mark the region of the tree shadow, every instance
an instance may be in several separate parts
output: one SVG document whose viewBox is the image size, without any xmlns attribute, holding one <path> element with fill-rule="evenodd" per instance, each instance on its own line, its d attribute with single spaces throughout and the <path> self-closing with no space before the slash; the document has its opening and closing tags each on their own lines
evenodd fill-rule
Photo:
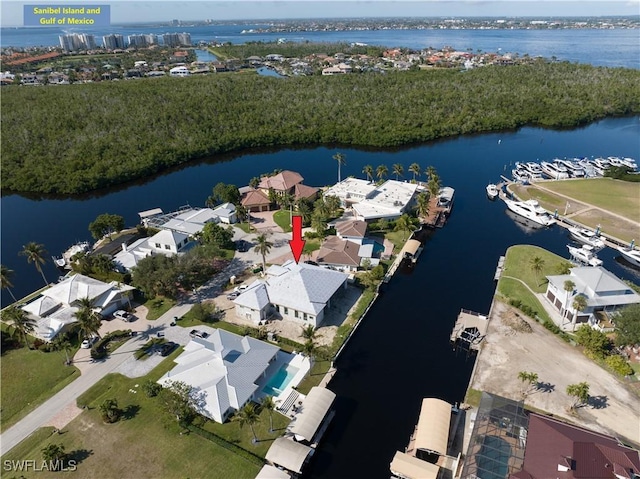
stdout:
<svg viewBox="0 0 640 479">
<path fill-rule="evenodd" d="M 133 404 L 135 405 L 129 405 L 124 409 L 122 411 L 122 415 L 123 419 L 127 420 L 132 419 L 137 415 L 141 408 L 139 405 Z"/>
<path fill-rule="evenodd" d="M 594 409 L 603 409 L 607 407 L 608 407 L 608 397 L 604 395 L 599 395 L 601 396 L 589 396 L 587 403 L 590 406 Z"/>
<path fill-rule="evenodd" d="M 78 449 L 68 453 L 66 457 L 67 461 L 74 461 L 75 465 L 80 463 L 92 455 L 94 451 L 85 449 Z"/>
<path fill-rule="evenodd" d="M 548 382 L 538 382 L 536 386 L 536 390 L 545 393 L 551 393 L 555 391 L 555 385 Z"/>
</svg>

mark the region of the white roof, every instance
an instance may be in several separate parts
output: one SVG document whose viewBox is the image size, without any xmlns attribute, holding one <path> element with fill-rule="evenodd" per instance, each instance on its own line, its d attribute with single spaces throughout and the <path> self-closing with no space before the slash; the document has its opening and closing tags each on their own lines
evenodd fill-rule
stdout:
<svg viewBox="0 0 640 479">
<path fill-rule="evenodd" d="M 231 203 L 224 203 L 220 205 L 213 209 L 213 211 L 217 216 L 221 217 L 225 217 L 227 218 L 233 215 L 236 211 L 236 206 Z"/>
<path fill-rule="evenodd" d="M 148 243 L 151 245 L 157 243 L 164 245 L 172 245 L 177 248 L 178 244 L 180 244 L 186 239 L 188 239 L 188 235 L 183 233 L 169 230 L 162 230 L 157 233 L 148 239 Z"/>
<path fill-rule="evenodd" d="M 379 218 L 393 217 L 400 216 L 403 212 L 407 205 L 412 200 L 417 188 L 417 184 L 392 180 L 388 180 L 377 188 L 365 199 L 353 205 L 353 209 L 358 217 L 368 220 Z"/>
<path fill-rule="evenodd" d="M 428 451 L 432 451 L 441 455 L 446 455 L 451 415 L 451 404 L 445 401 L 435 398 L 424 398 L 422 404 L 421 410 L 415 434 L 415 445 L 416 449 L 422 449 Z"/>
<path fill-rule="evenodd" d="M 290 426 L 291 432 L 302 437 L 308 441 L 312 441 L 315 434 L 330 408 L 336 396 L 333 392 L 325 388 L 316 386 L 312 388 L 304 400 L 300 410 L 296 415 Z"/>
<path fill-rule="evenodd" d="M 351 201 L 355 201 L 366 197 L 376 189 L 375 183 L 366 180 L 350 177 L 348 177 L 324 191 L 322 196 L 336 196 L 342 199 L 348 199 Z"/>
<path fill-rule="evenodd" d="M 157 382 L 164 385 L 173 381 L 182 381 L 191 386 L 197 391 L 204 393 L 204 400 L 199 412 L 219 422 L 223 422 L 223 415 L 230 408 L 238 410 L 250 399 L 258 387 L 256 383 L 280 348 L 247 336 L 243 337 L 217 328 L 208 339 L 193 339 L 185 347 L 184 352 L 174 361 L 178 364 Z"/>
<path fill-rule="evenodd" d="M 50 298 L 61 304 L 68 305 L 82 298 L 86 298 L 95 299 L 111 289 L 110 285 L 101 281 L 79 274 L 77 274 L 67 278 L 42 292 L 42 295 Z"/>
<path fill-rule="evenodd" d="M 601 266 L 595 267 L 587 267 L 572 267 L 569 275 L 562 275 L 548 276 L 549 283 L 553 285 L 561 292 L 564 288 L 564 282 L 568 280 L 573 281 L 575 285 L 575 295 L 582 294 L 587 298 L 587 303 L 589 307 L 621 306 L 631 304 L 640 303 L 640 296 L 631 288 L 621 280 Z"/>
<path fill-rule="evenodd" d="M 292 259 L 283 264 L 281 268 L 267 270 L 267 278 L 265 282 L 271 303 L 284 306 L 310 314 L 316 315 L 323 310 L 329 300 L 345 283 L 348 278 L 347 274 L 304 263 L 296 263 Z M 272 271 L 281 273 L 277 275 L 272 275 Z"/>
<path fill-rule="evenodd" d="M 257 311 L 261 310 L 270 303 L 266 285 L 260 281 L 255 281 L 241 294 L 234 300 L 234 303 Z"/>
<path fill-rule="evenodd" d="M 215 222 L 219 221 L 219 217 L 211 208 L 190 208 L 179 214 L 162 225 L 161 228 L 177 231 L 193 235 L 201 231 L 206 223 L 213 221 Z"/>
<path fill-rule="evenodd" d="M 259 472 L 255 479 L 289 479 L 292 477 L 288 473 L 282 470 L 268 464 L 265 464 Z"/>
<path fill-rule="evenodd" d="M 399 451 L 397 451 L 390 465 L 390 471 L 397 476 L 409 479 L 436 479 L 439 472 L 439 466 L 427 462 Z"/>
<path fill-rule="evenodd" d="M 287 438 L 279 437 L 273 443 L 267 452 L 265 458 L 270 462 L 281 466 L 289 470 L 297 473 L 301 473 L 302 466 L 312 450 L 311 448 Z"/>
<path fill-rule="evenodd" d="M 163 213 L 162 209 L 160 208 L 153 208 L 155 209 L 146 210 L 138 213 L 141 219 L 147 218 L 153 216 L 159 215 Z"/>
<path fill-rule="evenodd" d="M 113 256 L 113 260 L 124 268 L 129 270 L 136 266 L 140 260 L 152 254 L 152 250 L 148 245 L 148 238 L 142 238 L 135 241 L 135 242 L 128 246 L 126 251 L 121 250 Z"/>
</svg>

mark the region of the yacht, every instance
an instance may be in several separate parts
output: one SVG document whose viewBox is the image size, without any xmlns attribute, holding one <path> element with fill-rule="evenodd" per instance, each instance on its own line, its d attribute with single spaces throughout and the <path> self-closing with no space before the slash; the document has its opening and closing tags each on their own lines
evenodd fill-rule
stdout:
<svg viewBox="0 0 640 479">
<path fill-rule="evenodd" d="M 570 160 L 562 159 L 564 160 L 556 159 L 554 162 L 556 165 L 565 167 L 570 176 L 576 178 L 582 178 L 586 176 L 585 170 L 576 162 Z"/>
<path fill-rule="evenodd" d="M 603 261 L 597 257 L 593 247 L 585 244 L 580 247 L 575 247 L 571 245 L 567 245 L 568 250 L 571 257 L 573 259 L 580 263 L 590 266 L 601 266 L 603 263 Z"/>
<path fill-rule="evenodd" d="M 541 164 L 541 168 L 543 173 L 550 178 L 556 180 L 569 178 L 569 175 L 566 167 L 554 163 L 542 161 Z"/>
<path fill-rule="evenodd" d="M 556 221 L 547 211 L 540 207 L 538 202 L 532 199 L 524 201 L 516 201 L 508 199 L 504 199 L 505 203 L 510 210 L 526 218 L 544 226 L 552 226 Z"/>
<path fill-rule="evenodd" d="M 632 244 L 628 246 L 623 246 L 616 248 L 621 254 L 624 259 L 631 264 L 637 267 L 640 267 L 640 251 L 635 249 Z"/>
<path fill-rule="evenodd" d="M 588 158 L 584 157 L 584 158 L 578 160 L 577 163 L 585 172 L 585 176 L 588 177 L 595 177 L 599 176 L 595 169 L 594 165 Z"/>
<path fill-rule="evenodd" d="M 486 192 L 488 197 L 493 200 L 494 199 L 499 195 L 499 191 L 496 185 L 494 184 L 488 184 L 486 188 Z"/>
<path fill-rule="evenodd" d="M 626 166 L 619 157 L 609 156 L 607 159 L 612 167 L 622 167 Z"/>
<path fill-rule="evenodd" d="M 530 174 L 528 171 L 521 167 L 517 166 L 516 168 L 512 170 L 512 176 L 514 181 L 523 183 L 524 184 L 528 184 L 531 178 Z"/>
<path fill-rule="evenodd" d="M 527 162 L 520 165 L 528 172 L 529 172 L 531 179 L 542 179 L 543 175 L 543 172 L 541 168 L 537 163 L 533 162 Z"/>
<path fill-rule="evenodd" d="M 619 160 L 623 163 L 623 165 L 628 167 L 635 171 L 639 168 L 638 167 L 634 159 L 626 157 Z"/>
<path fill-rule="evenodd" d="M 568 229 L 571 236 L 575 239 L 581 243 L 589 245 L 593 247 L 597 250 L 601 249 L 605 247 L 604 241 L 600 238 L 599 231 L 595 232 L 585 228 L 573 227 L 569 227 Z"/>
<path fill-rule="evenodd" d="M 599 176 L 604 176 L 606 172 L 606 171 L 611 165 L 611 164 L 608 159 L 601 158 L 597 158 L 591 161 L 593 165 L 596 172 Z"/>
</svg>

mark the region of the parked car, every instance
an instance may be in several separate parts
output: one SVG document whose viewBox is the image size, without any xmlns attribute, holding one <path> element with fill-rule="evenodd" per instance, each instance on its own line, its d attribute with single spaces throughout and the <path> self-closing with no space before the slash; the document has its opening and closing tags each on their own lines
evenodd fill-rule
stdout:
<svg viewBox="0 0 640 479">
<path fill-rule="evenodd" d="M 177 348 L 178 344 L 177 344 L 173 342 L 168 342 L 164 344 L 163 344 L 160 349 L 160 355 L 164 357 L 167 356 Z"/>
<path fill-rule="evenodd" d="M 98 339 L 97 337 L 93 337 L 84 339 L 81 344 L 81 348 L 86 349 L 88 349 L 92 347 Z"/>
<path fill-rule="evenodd" d="M 114 318 L 120 319 L 126 322 L 129 322 L 133 320 L 133 315 L 123 310 L 118 310 L 113 314 Z"/>
<path fill-rule="evenodd" d="M 236 250 L 239 252 L 244 252 L 248 251 L 249 247 L 249 243 L 247 241 L 243 240 L 238 240 L 236 244 Z"/>
<path fill-rule="evenodd" d="M 196 337 L 197 334 L 199 334 L 199 331 L 194 329 L 195 330 L 191 330 L 189 334 L 191 338 Z"/>
<path fill-rule="evenodd" d="M 192 330 L 190 331 L 190 335 L 193 339 L 193 337 L 203 338 L 204 339 L 208 337 L 209 335 L 209 333 L 200 331 L 198 330 Z"/>
<path fill-rule="evenodd" d="M 233 292 L 236 293 L 241 293 L 245 291 L 248 287 L 249 286 L 245 284 L 241 284 L 243 285 L 237 286 L 235 287 Z"/>
<path fill-rule="evenodd" d="M 238 297 L 240 293 L 235 291 L 233 292 L 232 292 L 227 295 L 227 299 L 233 300 L 234 299 Z"/>
</svg>

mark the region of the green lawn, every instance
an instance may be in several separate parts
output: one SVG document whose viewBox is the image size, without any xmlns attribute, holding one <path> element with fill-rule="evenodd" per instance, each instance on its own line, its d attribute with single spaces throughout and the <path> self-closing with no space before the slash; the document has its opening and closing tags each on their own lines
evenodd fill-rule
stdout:
<svg viewBox="0 0 640 479">
<path fill-rule="evenodd" d="M 276 224 L 281 228 L 283 232 L 292 232 L 290 214 L 289 210 L 282 209 L 277 211 L 273 215 L 273 219 Z"/>
<path fill-rule="evenodd" d="M 148 300 L 142 305 L 148 308 L 147 320 L 156 320 L 170 309 L 176 304 L 176 301 L 172 299 L 160 296 L 153 298 Z"/>
<path fill-rule="evenodd" d="M 516 280 L 509 278 L 501 278 L 498 285 L 498 290 L 500 294 L 509 299 L 520 300 L 522 304 L 527 306 L 535 311 L 538 317 L 539 317 L 543 320 L 551 321 L 551 319 L 542 305 L 539 301 L 523 284 Z"/>
<path fill-rule="evenodd" d="M 88 404 L 89 408 L 64 428 L 62 434 L 48 437 L 48 431 L 38 430 L 33 438 L 28 439 L 4 456 L 2 460 L 41 459 L 41 449 L 49 443 L 62 443 L 67 453 L 78 459 L 77 471 L 63 473 L 67 478 L 98 478 L 103 479 L 128 477 L 151 478 L 226 478 L 250 479 L 256 476 L 259 467 L 234 453 L 195 434 L 180 435 L 181 430 L 174 419 L 161 408 L 159 398 L 147 398 L 139 386 L 147 379 L 156 380 L 174 365 L 172 360 L 180 353 L 179 349 L 145 377 L 132 379 L 116 374 L 108 375 L 78 399 L 78 405 Z M 107 398 L 116 398 L 120 408 L 128 411 L 128 418 L 113 424 L 104 424 L 100 417 L 98 407 Z M 59 478 L 60 473 L 36 472 L 23 472 L 25 478 Z M 237 425 L 231 425 L 230 431 Z"/>
<path fill-rule="evenodd" d="M 316 360 L 313 365 L 309 373 L 300 383 L 295 389 L 305 395 L 309 393 L 310 389 L 315 386 L 317 386 L 324 377 L 329 370 L 331 366 L 331 361 L 324 361 Z"/>
<path fill-rule="evenodd" d="M 305 242 L 306 240 L 303 250 L 303 254 L 308 254 L 312 253 L 312 252 L 320 249 L 321 244 L 321 240 L 319 238 L 317 239 L 306 239 Z"/>
<path fill-rule="evenodd" d="M 552 253 L 539 247 L 530 245 L 516 245 L 509 248 L 506 254 L 503 275 L 518 278 L 523 281 L 534 291 L 538 293 L 545 293 L 547 281 L 545 275 L 557 275 L 559 266 L 563 263 L 567 263 L 568 260 Z M 543 262 L 541 271 L 537 273 L 532 269 L 531 262 L 534 257 L 539 257 Z M 500 289 L 500 283 L 497 288 Z"/>
<path fill-rule="evenodd" d="M 79 370 L 74 366 L 64 366 L 65 357 L 64 352 L 46 352 L 24 348 L 3 351 L 0 363 L 1 379 L 0 399 L 2 406 L 0 418 L 0 426 L 3 431 L 15 423 L 79 376 Z M 76 350 L 69 351 L 71 358 Z"/>
</svg>

